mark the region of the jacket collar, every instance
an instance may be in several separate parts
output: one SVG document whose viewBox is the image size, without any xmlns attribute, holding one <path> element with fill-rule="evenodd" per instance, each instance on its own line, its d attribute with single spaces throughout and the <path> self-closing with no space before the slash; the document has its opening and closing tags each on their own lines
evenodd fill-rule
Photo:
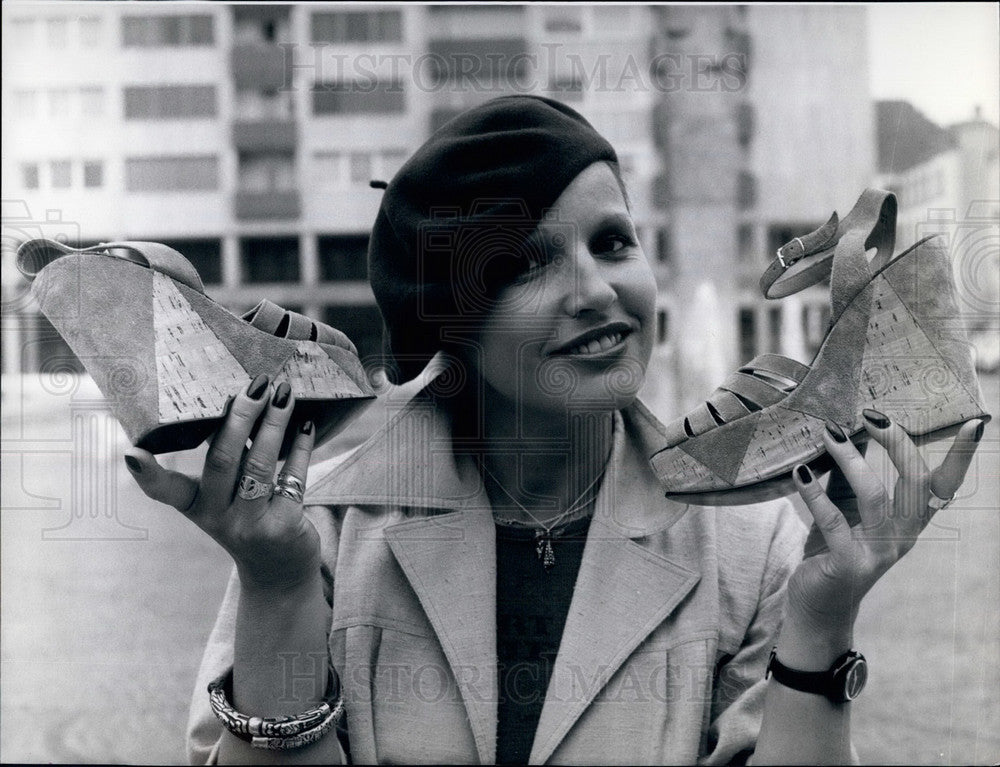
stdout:
<svg viewBox="0 0 1000 767">
<path fill-rule="evenodd" d="M 310 485 L 305 501 L 307 505 L 387 505 L 440 510 L 489 511 L 491 507 L 479 472 L 471 458 L 453 450 L 450 417 L 432 400 L 425 387 L 407 402 L 368 440 Z M 611 504 L 604 510 L 598 509 L 595 515 L 604 517 L 605 523 L 630 538 L 640 538 L 668 528 L 683 514 L 688 506 L 664 499 L 665 490 L 648 465 L 648 458 L 666 444 L 665 428 L 639 400 L 615 415 L 612 456 L 609 464 L 631 473 L 630 480 L 652 491 L 632 504 Z M 627 452 L 632 460 L 622 462 Z"/>
<path fill-rule="evenodd" d="M 495 762 L 498 688 L 496 661 L 496 557 L 494 528 L 488 498 L 474 464 L 452 452 L 449 421 L 423 392 L 412 399 L 375 436 L 314 485 L 307 502 L 314 504 L 404 505 L 433 510 L 437 513 L 416 515 L 384 527 L 385 538 L 436 633 L 462 695 L 481 763 Z M 595 503 L 595 509 L 560 646 L 534 740 L 529 763 L 542 764 L 551 757 L 589 705 L 636 648 L 673 612 L 699 580 L 696 544 L 685 517 L 686 506 L 668 500 L 647 459 L 664 443 L 662 425 L 638 402 L 615 416 L 612 454 Z M 650 548 L 638 539 L 667 530 L 681 521 L 669 536 L 678 539 L 668 552 Z M 580 673 L 590 674 L 584 691 L 579 689 Z"/>
</svg>

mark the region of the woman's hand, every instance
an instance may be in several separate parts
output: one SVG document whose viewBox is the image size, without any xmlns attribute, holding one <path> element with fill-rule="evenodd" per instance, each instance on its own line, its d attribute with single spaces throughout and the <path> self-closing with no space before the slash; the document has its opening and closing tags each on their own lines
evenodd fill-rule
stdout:
<svg viewBox="0 0 1000 767">
<path fill-rule="evenodd" d="M 804 560 L 789 580 L 787 614 L 796 625 L 808 626 L 811 631 L 849 634 L 861 600 L 879 578 L 913 547 L 918 537 L 933 516 L 932 498 L 950 499 L 962 484 L 983 429 L 984 421 L 964 423 L 942 464 L 931 471 L 906 432 L 881 414 L 868 409 L 865 413 L 867 432 L 884 448 L 900 474 L 891 494 L 860 453 L 836 426 L 829 427 L 823 441 L 853 490 L 861 522 L 853 528 L 805 465 L 795 468 L 795 482 L 826 544 L 827 550 Z"/>
<path fill-rule="evenodd" d="M 294 404 L 288 383 L 279 384 L 270 398 L 270 379 L 260 374 L 232 400 L 223 425 L 210 444 L 200 480 L 161 467 L 149 452 L 135 447 L 126 451 L 125 462 L 146 496 L 177 508 L 221 545 L 234 558 L 243 587 L 266 589 L 295 587 L 319 571 L 320 562 L 319 536 L 311 522 L 304 516 L 301 502 L 273 493 L 254 499 L 244 498 L 239 491 L 241 478 L 248 476 L 260 483 L 273 483 L 279 452 Z M 299 480 L 304 488 L 314 439 L 313 423 L 307 422 L 298 430 L 282 472 Z M 248 451 L 245 446 L 259 420 L 259 426 Z"/>
</svg>

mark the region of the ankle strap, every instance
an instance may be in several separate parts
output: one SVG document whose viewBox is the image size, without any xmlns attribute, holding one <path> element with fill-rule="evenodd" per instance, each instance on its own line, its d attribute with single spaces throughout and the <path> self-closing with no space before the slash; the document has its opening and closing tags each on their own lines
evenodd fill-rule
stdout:
<svg viewBox="0 0 1000 767">
<path fill-rule="evenodd" d="M 821 281 L 831 274 L 837 245 L 848 232 L 858 231 L 864 236 L 864 249 L 877 248 L 877 253 L 870 266 L 873 273 L 890 262 L 894 245 L 897 204 L 895 194 L 884 190 L 869 188 L 864 191 L 849 214 L 841 222 L 836 213 L 820 228 L 804 236 L 795 238 L 777 251 L 776 256 L 760 279 L 761 292 L 769 299 L 783 298 Z"/>
</svg>

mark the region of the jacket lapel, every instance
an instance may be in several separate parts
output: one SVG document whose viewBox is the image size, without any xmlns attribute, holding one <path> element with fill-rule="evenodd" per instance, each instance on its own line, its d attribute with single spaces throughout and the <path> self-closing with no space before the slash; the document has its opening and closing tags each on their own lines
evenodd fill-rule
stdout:
<svg viewBox="0 0 1000 767">
<path fill-rule="evenodd" d="M 495 535 L 489 500 L 473 462 L 454 452 L 449 419 L 423 390 L 403 406 L 373 437 L 335 465 L 309 488 L 306 504 L 337 505 L 369 505 L 408 508 L 408 519 L 384 527 L 385 539 L 413 589 L 438 638 L 461 693 L 481 762 L 495 762 L 498 686 L 497 682 L 495 601 L 496 579 Z"/>
<path fill-rule="evenodd" d="M 665 499 L 660 485 L 649 468 L 642 445 L 649 436 L 643 409 L 627 411 L 624 430 L 617 421 L 613 457 L 598 497 L 567 620 L 537 730 L 529 762 L 535 764 L 544 763 L 630 654 L 667 618 L 699 580 L 696 564 L 681 557 L 670 560 L 643 547 L 633 539 L 666 529 L 682 517 L 688 507 Z"/>
<path fill-rule="evenodd" d="M 445 514 L 412 519 L 387 527 L 384 532 L 389 545 L 416 594 L 441 644 L 463 697 L 481 763 L 495 762 L 498 686 L 497 682 L 495 601 L 496 581 L 494 525 L 490 513 L 458 511 Z"/>
<path fill-rule="evenodd" d="M 474 464 L 454 455 L 449 420 L 422 391 L 377 433 L 311 486 L 305 503 L 331 505 L 387 505 L 425 510 L 385 528 L 385 537 L 436 633 L 462 695 L 481 762 L 495 762 L 498 688 L 496 662 L 496 567 L 495 534 L 489 501 Z M 696 563 L 678 554 L 670 560 L 648 550 L 635 540 L 667 530 L 686 514 L 687 506 L 664 498 L 664 491 L 646 459 L 663 446 L 663 426 L 638 402 L 616 416 L 612 457 L 598 497 L 560 647 L 534 741 L 530 763 L 541 763 L 548 759 L 595 697 L 641 642 L 664 621 L 699 580 Z"/>
</svg>

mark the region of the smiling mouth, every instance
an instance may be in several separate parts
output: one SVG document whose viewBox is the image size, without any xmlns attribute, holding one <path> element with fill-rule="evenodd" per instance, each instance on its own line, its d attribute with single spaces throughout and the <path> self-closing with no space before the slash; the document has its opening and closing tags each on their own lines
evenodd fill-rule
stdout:
<svg viewBox="0 0 1000 767">
<path fill-rule="evenodd" d="M 607 329 L 599 335 L 593 335 L 577 343 L 575 342 L 554 351 L 554 355 L 577 356 L 588 356 L 597 355 L 618 349 L 626 338 L 631 334 L 632 330 L 624 327 Z"/>
</svg>

